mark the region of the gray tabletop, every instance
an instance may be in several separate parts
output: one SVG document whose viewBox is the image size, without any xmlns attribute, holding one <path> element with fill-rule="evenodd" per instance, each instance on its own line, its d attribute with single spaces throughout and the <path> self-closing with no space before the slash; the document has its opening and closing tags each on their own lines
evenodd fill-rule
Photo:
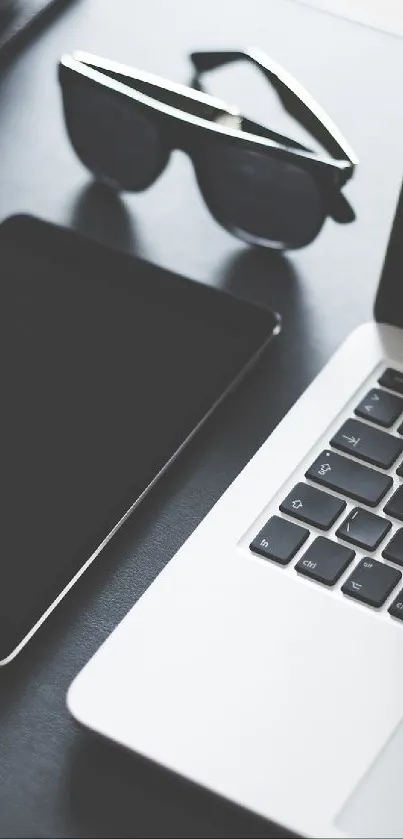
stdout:
<svg viewBox="0 0 403 839">
<path fill-rule="evenodd" d="M 74 0 L 0 76 L 0 219 L 21 210 L 59 222 L 196 279 L 228 289 L 235 294 L 278 309 L 283 319 L 283 332 L 240 389 L 225 402 L 17 660 L 0 674 L 0 835 L 5 837 L 182 836 L 273 836 L 270 825 L 161 770 L 92 737 L 76 726 L 65 709 L 65 692 L 72 678 L 164 566 L 349 332 L 372 315 L 372 306 L 403 171 L 402 40 L 284 0 L 250 0 L 243 5 L 224 0 L 204 0 L 203 4 L 161 0 Z M 215 224 L 202 202 L 189 160 L 176 152 L 158 182 L 143 195 L 114 197 L 94 186 L 70 149 L 64 132 L 56 74 L 59 54 L 80 47 L 186 82 L 191 78 L 187 54 L 192 49 L 234 47 L 256 43 L 296 75 L 336 120 L 362 161 L 346 192 L 357 213 L 356 223 L 343 227 L 328 221 L 319 238 L 309 248 L 284 256 L 248 249 Z M 284 128 L 276 101 L 252 70 L 238 66 L 210 76 L 211 89 L 259 119 Z"/>
</svg>

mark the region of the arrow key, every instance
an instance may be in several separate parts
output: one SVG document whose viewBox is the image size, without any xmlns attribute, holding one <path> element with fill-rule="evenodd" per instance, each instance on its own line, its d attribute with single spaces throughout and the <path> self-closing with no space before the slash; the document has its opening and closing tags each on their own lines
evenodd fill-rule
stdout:
<svg viewBox="0 0 403 839">
<path fill-rule="evenodd" d="M 360 403 L 355 410 L 355 414 L 383 427 L 391 427 L 400 416 L 403 411 L 403 399 L 386 391 L 378 389 L 372 389 Z"/>
<path fill-rule="evenodd" d="M 315 526 L 321 530 L 328 530 L 342 513 L 346 506 L 346 502 L 335 497 L 329 493 L 322 491 L 304 483 L 298 483 L 286 498 L 280 506 L 280 511 L 304 522 Z"/>
</svg>

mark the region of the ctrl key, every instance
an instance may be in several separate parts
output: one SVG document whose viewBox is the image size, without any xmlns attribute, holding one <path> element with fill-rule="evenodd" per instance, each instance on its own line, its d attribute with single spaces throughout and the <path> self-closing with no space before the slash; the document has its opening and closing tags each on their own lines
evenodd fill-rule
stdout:
<svg viewBox="0 0 403 839">
<path fill-rule="evenodd" d="M 367 557 L 360 562 L 346 581 L 342 587 L 343 593 L 368 605 L 378 608 L 382 606 L 402 577 L 401 572 L 383 563 L 376 561 L 371 558 Z"/>
<path fill-rule="evenodd" d="M 251 543 L 250 548 L 253 552 L 272 560 L 282 565 L 287 565 L 307 539 L 310 531 L 278 516 L 273 516 L 267 523 Z"/>
</svg>

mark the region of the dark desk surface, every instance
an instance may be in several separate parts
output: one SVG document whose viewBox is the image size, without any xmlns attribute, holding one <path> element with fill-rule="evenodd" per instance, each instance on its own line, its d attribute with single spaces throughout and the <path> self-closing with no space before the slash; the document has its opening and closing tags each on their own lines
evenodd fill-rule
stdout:
<svg viewBox="0 0 403 839">
<path fill-rule="evenodd" d="M 242 387 L 222 406 L 13 665 L 0 673 L 0 835 L 5 837 L 196 836 L 270 836 L 269 825 L 79 730 L 65 709 L 65 693 L 72 678 L 148 586 L 352 328 L 371 317 L 373 301 L 403 171 L 402 41 L 284 0 L 252 0 L 238 5 L 228 0 L 205 0 L 200 6 L 181 0 L 169 4 L 164 0 L 76 0 L 0 77 L 0 218 L 21 210 L 56 220 L 193 277 L 278 309 L 283 317 L 283 333 Z M 69 148 L 63 129 L 55 68 L 60 53 L 79 46 L 184 81 L 189 81 L 188 49 L 256 43 L 291 70 L 331 113 L 357 151 L 362 164 L 347 192 L 359 219 L 347 228 L 328 222 L 319 239 L 307 249 L 284 258 L 247 249 L 216 225 L 202 204 L 188 160 L 177 153 L 156 185 L 142 195 L 112 198 L 93 186 Z M 278 119 L 273 99 L 252 72 L 242 67 L 217 75 L 216 91 L 262 119 Z"/>
</svg>

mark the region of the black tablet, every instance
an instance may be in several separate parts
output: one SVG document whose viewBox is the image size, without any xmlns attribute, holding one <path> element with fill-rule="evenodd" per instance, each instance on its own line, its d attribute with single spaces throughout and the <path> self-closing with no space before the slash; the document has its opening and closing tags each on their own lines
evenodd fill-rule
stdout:
<svg viewBox="0 0 403 839">
<path fill-rule="evenodd" d="M 11 217 L 0 228 L 1 398 L 0 661 L 4 664 L 15 655 L 94 558 L 211 411 L 258 356 L 278 328 L 278 318 L 271 311 L 259 308 L 130 256 L 116 252 L 73 233 L 27 216 Z"/>
</svg>

